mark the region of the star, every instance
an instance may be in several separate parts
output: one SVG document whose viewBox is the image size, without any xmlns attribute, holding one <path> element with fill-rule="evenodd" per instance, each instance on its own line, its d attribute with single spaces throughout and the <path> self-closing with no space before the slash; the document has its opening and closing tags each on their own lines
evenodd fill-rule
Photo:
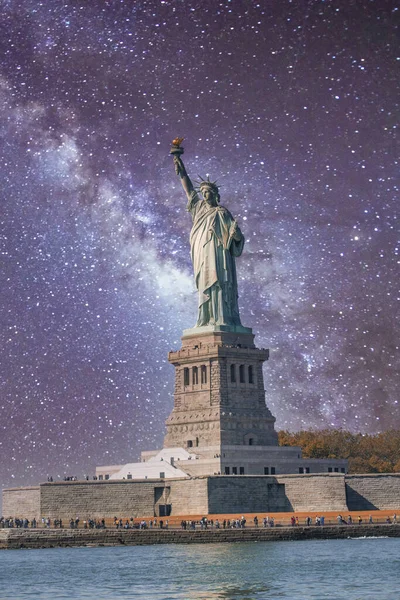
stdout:
<svg viewBox="0 0 400 600">
<path fill-rule="evenodd" d="M 1 374 L 0 479 L 4 487 L 93 472 L 96 465 L 136 461 L 141 451 L 162 447 L 165 421 L 173 406 L 174 371 L 167 361 L 167 351 L 179 349 L 182 330 L 195 325 L 197 301 L 189 250 L 190 215 L 168 151 L 176 131 L 185 138 L 185 164 L 194 179 L 200 172 L 221 184 L 221 203 L 235 215 L 247 241 L 237 265 L 241 322 L 255 331 L 257 347 L 270 348 L 271 356 L 264 369 L 267 406 L 277 418 L 277 429 L 340 427 L 369 434 L 400 426 L 398 395 L 398 249 L 396 219 L 399 183 L 395 147 L 398 109 L 397 44 L 393 3 L 382 1 L 299 3 L 283 0 L 268 3 L 202 2 L 143 2 L 11 0 L 3 5 L 0 64 L 2 209 L 0 218 L 1 286 Z"/>
</svg>

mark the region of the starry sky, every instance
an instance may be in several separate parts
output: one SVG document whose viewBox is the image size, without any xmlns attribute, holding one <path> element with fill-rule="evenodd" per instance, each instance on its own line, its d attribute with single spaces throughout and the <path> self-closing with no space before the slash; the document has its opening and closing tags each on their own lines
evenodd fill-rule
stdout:
<svg viewBox="0 0 400 600">
<path fill-rule="evenodd" d="M 169 152 L 173 137 L 184 136 L 186 170 L 195 178 L 209 176 L 220 183 L 221 203 L 235 215 L 246 238 L 245 252 L 237 262 L 242 323 L 254 330 L 258 347 L 270 347 L 270 359 L 264 368 L 267 404 L 277 419 L 277 429 L 341 427 L 370 434 L 400 425 L 398 382 L 399 360 L 397 247 L 398 171 L 398 10 L 394 1 L 375 0 L 0 0 L 0 109 L 2 199 L 0 217 L 0 342 L 0 482 L 6 487 L 72 475 L 94 474 L 95 465 L 118 464 L 137 459 L 141 450 L 162 447 L 165 420 L 173 406 L 173 368 L 167 363 L 167 351 L 179 348 L 182 329 L 194 326 L 198 310 L 189 251 L 190 216 Z"/>
</svg>

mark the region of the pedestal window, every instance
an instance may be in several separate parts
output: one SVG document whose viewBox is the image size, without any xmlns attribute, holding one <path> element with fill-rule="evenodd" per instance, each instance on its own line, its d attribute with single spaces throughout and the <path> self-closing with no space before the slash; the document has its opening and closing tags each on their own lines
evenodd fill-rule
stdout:
<svg viewBox="0 0 400 600">
<path fill-rule="evenodd" d="M 248 368 L 248 380 L 249 384 L 254 384 L 253 366 L 251 364 Z"/>
<path fill-rule="evenodd" d="M 184 368 L 184 386 L 189 386 L 189 368 Z"/>
</svg>

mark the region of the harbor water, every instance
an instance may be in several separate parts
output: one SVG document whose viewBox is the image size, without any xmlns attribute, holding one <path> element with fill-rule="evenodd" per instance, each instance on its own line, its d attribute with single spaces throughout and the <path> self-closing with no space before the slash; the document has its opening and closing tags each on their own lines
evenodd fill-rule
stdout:
<svg viewBox="0 0 400 600">
<path fill-rule="evenodd" d="M 111 547 L 59 548 L 32 550 L 8 550 L 0 552 L 0 600 L 118 600 L 122 599 L 149 600 L 394 600 L 400 599 L 400 538 L 360 538 L 359 539 L 276 542 Z"/>
</svg>

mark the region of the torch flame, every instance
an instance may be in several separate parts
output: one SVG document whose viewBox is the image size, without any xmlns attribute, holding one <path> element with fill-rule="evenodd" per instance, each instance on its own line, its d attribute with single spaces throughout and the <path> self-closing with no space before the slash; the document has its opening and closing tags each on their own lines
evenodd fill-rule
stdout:
<svg viewBox="0 0 400 600">
<path fill-rule="evenodd" d="M 172 145 L 178 147 L 180 147 L 181 143 L 183 142 L 184 138 L 177 137 L 172 141 Z"/>
</svg>

